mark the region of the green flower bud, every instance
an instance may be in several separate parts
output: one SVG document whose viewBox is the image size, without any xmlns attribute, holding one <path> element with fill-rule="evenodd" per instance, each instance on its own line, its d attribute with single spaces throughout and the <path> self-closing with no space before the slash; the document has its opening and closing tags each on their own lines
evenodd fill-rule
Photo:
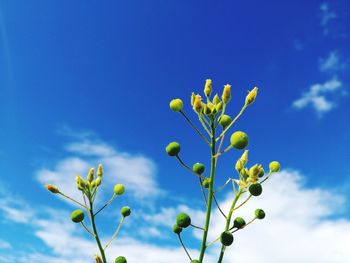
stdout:
<svg viewBox="0 0 350 263">
<path fill-rule="evenodd" d="M 236 131 L 238 132 L 235 132 L 231 135 L 230 142 L 233 147 L 240 150 L 245 148 L 248 144 L 248 138 L 247 134 L 241 131 Z"/>
<path fill-rule="evenodd" d="M 123 217 L 128 217 L 131 213 L 131 209 L 127 206 L 125 206 L 121 208 L 120 212 Z"/>
<path fill-rule="evenodd" d="M 115 259 L 115 263 L 127 263 L 127 261 L 125 257 L 124 256 L 120 256 Z"/>
<path fill-rule="evenodd" d="M 212 111 L 209 106 L 208 108 L 208 105 L 204 105 L 204 108 L 203 113 L 208 116 L 212 114 Z"/>
<path fill-rule="evenodd" d="M 219 94 L 216 94 L 213 99 L 213 103 L 214 105 L 218 105 L 221 101 L 218 95 Z"/>
<path fill-rule="evenodd" d="M 278 172 L 280 169 L 280 163 L 276 161 L 272 161 L 269 165 L 270 171 L 273 172 Z"/>
<path fill-rule="evenodd" d="M 182 232 L 182 228 L 180 227 L 176 224 L 174 224 L 172 229 L 175 234 L 180 234 Z"/>
<path fill-rule="evenodd" d="M 261 219 L 265 218 L 265 214 L 264 210 L 260 209 L 256 209 L 255 212 L 255 214 L 256 218 Z"/>
<path fill-rule="evenodd" d="M 76 223 L 79 223 L 83 221 L 84 217 L 85 216 L 83 211 L 80 209 L 76 209 L 78 210 L 74 210 L 71 214 L 71 220 Z"/>
<path fill-rule="evenodd" d="M 201 96 L 197 94 L 198 95 L 195 95 L 193 102 L 193 109 L 196 113 L 200 114 L 198 113 L 201 113 L 204 107 L 204 105 L 203 105 Z"/>
<path fill-rule="evenodd" d="M 55 194 L 59 193 L 59 189 L 55 186 L 51 184 L 46 184 L 45 186 L 49 192 L 50 190 L 50 192 Z"/>
<path fill-rule="evenodd" d="M 183 103 L 181 99 L 175 99 L 171 100 L 171 101 L 169 105 L 171 110 L 175 112 L 177 112 L 181 111 L 183 107 Z"/>
<path fill-rule="evenodd" d="M 91 183 L 93 181 L 94 177 L 94 168 L 90 168 L 89 172 L 87 176 L 87 181 Z"/>
<path fill-rule="evenodd" d="M 233 233 L 228 232 L 230 231 L 226 231 L 221 234 L 220 239 L 221 243 L 225 246 L 230 246 L 233 242 L 234 238 L 232 234 Z"/>
<path fill-rule="evenodd" d="M 116 184 L 114 187 L 114 193 L 117 195 L 122 195 L 124 193 L 125 189 L 124 185 L 122 184 Z"/>
<path fill-rule="evenodd" d="M 98 177 L 102 177 L 103 173 L 103 168 L 101 164 L 98 165 L 97 175 Z"/>
<path fill-rule="evenodd" d="M 260 183 L 253 183 L 255 184 L 251 184 L 249 187 L 249 191 L 251 195 L 252 194 L 254 196 L 259 196 L 262 192 L 262 187 Z"/>
<path fill-rule="evenodd" d="M 204 94 L 208 97 L 209 97 L 212 91 L 212 81 L 211 79 L 207 79 L 205 85 L 204 90 Z"/>
<path fill-rule="evenodd" d="M 215 108 L 217 112 L 221 111 L 223 108 L 223 103 L 221 100 L 219 103 L 215 105 Z"/>
<path fill-rule="evenodd" d="M 247 97 L 246 95 L 246 99 L 245 101 L 246 105 L 248 105 L 254 102 L 256 98 L 258 89 L 257 87 L 254 87 L 254 89 L 248 93 Z"/>
<path fill-rule="evenodd" d="M 96 180 L 93 182 L 95 182 L 95 186 L 100 186 L 101 185 L 101 181 L 102 179 L 101 178 L 103 177 L 99 176 L 98 176 Z"/>
<path fill-rule="evenodd" d="M 205 178 L 202 183 L 203 187 L 205 188 L 209 188 L 210 182 L 211 182 L 210 178 Z"/>
<path fill-rule="evenodd" d="M 169 143 L 166 147 L 166 151 L 169 156 L 175 156 L 179 154 L 180 150 L 180 144 L 176 142 L 173 142 Z"/>
<path fill-rule="evenodd" d="M 231 97 L 231 85 L 227 84 L 224 87 L 224 88 L 222 96 L 222 101 L 225 103 L 223 104 L 227 104 L 230 101 Z"/>
<path fill-rule="evenodd" d="M 224 128 L 228 126 L 232 121 L 231 117 L 228 115 L 222 115 L 219 119 L 218 121 L 220 125 Z"/>
<path fill-rule="evenodd" d="M 205 170 L 205 166 L 203 164 L 199 163 L 195 163 L 193 166 L 193 172 L 197 173 L 195 174 L 199 174 L 201 175 Z"/>
<path fill-rule="evenodd" d="M 181 213 L 177 216 L 176 221 L 177 225 L 182 228 L 184 228 L 188 227 L 191 223 L 191 219 L 189 215 L 185 213 Z"/>
<path fill-rule="evenodd" d="M 233 226 L 239 229 L 243 228 L 246 224 L 245 220 L 241 217 L 238 217 L 234 219 L 234 224 Z"/>
</svg>

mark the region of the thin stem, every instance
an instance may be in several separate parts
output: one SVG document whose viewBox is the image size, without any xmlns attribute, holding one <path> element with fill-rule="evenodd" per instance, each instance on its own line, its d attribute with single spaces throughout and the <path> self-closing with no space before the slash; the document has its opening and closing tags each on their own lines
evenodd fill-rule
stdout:
<svg viewBox="0 0 350 263">
<path fill-rule="evenodd" d="M 201 175 L 194 172 L 188 165 L 184 163 L 182 159 L 177 155 L 175 157 L 177 158 L 181 165 L 182 165 L 188 170 L 195 175 L 200 178 L 204 179 L 206 178 Z"/>
<path fill-rule="evenodd" d="M 202 182 L 203 184 L 203 181 L 201 177 L 199 177 L 199 182 L 201 190 L 205 203 L 205 204 L 207 208 L 207 199 L 204 189 Z"/>
<path fill-rule="evenodd" d="M 111 243 L 117 235 L 125 219 L 125 217 L 123 216 L 115 232 L 109 241 L 104 248 L 105 251 L 107 248 Z"/>
<path fill-rule="evenodd" d="M 243 113 L 245 109 L 246 109 L 248 105 L 246 104 L 245 104 L 240 111 L 232 121 L 223 131 L 216 139 L 217 140 L 223 136 L 226 132 L 238 119 Z"/>
<path fill-rule="evenodd" d="M 70 197 L 66 195 L 61 192 L 57 193 L 72 201 L 81 206 L 87 210 L 88 210 L 90 209 L 86 206 L 77 201 Z"/>
<path fill-rule="evenodd" d="M 181 234 L 178 234 L 179 240 L 187 255 L 192 262 L 192 259 L 184 244 L 180 235 Z"/>
<path fill-rule="evenodd" d="M 94 236 L 95 234 L 95 239 L 99 248 L 100 252 L 102 257 L 103 263 L 107 263 L 106 257 L 103 249 L 98 235 L 97 230 L 95 223 L 95 219 L 93 211 L 93 204 L 91 198 L 89 198 L 90 208 L 89 212 L 90 212 L 91 223 L 93 230 Z"/>
<path fill-rule="evenodd" d="M 240 230 L 244 228 L 253 222 L 257 219 L 255 216 L 254 218 L 243 226 L 243 227 L 235 229 L 236 230 L 231 231 L 231 233 L 238 232 L 236 231 Z M 230 230 L 231 230 L 235 227 L 231 227 Z"/>
<path fill-rule="evenodd" d="M 199 120 L 205 130 L 210 137 L 212 137 L 212 135 L 210 131 L 208 129 L 206 125 L 200 115 L 199 116 Z"/>
<path fill-rule="evenodd" d="M 248 197 L 249 198 L 245 198 L 247 199 L 245 200 L 239 205 L 234 209 L 236 210 L 241 207 L 247 202 L 250 201 L 248 200 L 252 197 L 251 193 Z"/>
<path fill-rule="evenodd" d="M 193 227 L 204 231 L 204 228 L 191 224 L 189 225 Z"/>
<path fill-rule="evenodd" d="M 107 206 L 113 201 L 116 196 L 114 193 L 113 195 L 106 204 L 97 211 L 94 215 L 95 216 Z"/>
<path fill-rule="evenodd" d="M 267 179 L 268 180 L 272 173 L 271 170 L 266 177 L 260 182 L 260 184 L 264 183 Z"/>
<path fill-rule="evenodd" d="M 226 218 L 227 218 L 227 217 L 222 210 L 219 205 L 215 196 L 215 194 L 213 194 L 213 198 L 216 205 L 222 215 Z"/>
<path fill-rule="evenodd" d="M 83 226 L 85 230 L 95 238 L 95 236 L 87 227 L 83 222 L 84 221 L 81 221 L 81 225 Z"/>
<path fill-rule="evenodd" d="M 193 123 L 185 114 L 183 111 L 180 111 L 180 112 L 182 115 L 186 120 L 199 135 L 210 147 L 210 143 L 209 142 L 205 137 Z"/>
<path fill-rule="evenodd" d="M 229 178 L 225 183 L 225 184 L 216 190 L 215 193 L 217 193 L 224 189 L 228 183 L 233 179 L 231 178 Z"/>
<path fill-rule="evenodd" d="M 214 191 L 214 180 L 215 176 L 216 160 L 215 155 L 216 151 L 215 130 L 215 126 L 214 121 L 211 121 L 212 138 L 211 139 L 211 161 L 210 180 L 208 198 L 208 205 L 206 213 L 206 218 L 203 235 L 202 242 L 199 259 L 199 262 L 203 262 L 203 260 L 206 248 L 206 242 L 209 229 L 210 220 L 211 212 L 212 202 Z"/>
</svg>

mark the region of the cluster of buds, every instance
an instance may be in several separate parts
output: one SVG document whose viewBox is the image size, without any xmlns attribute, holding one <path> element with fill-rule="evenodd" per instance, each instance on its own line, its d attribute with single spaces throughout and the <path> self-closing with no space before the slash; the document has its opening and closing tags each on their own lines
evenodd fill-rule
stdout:
<svg viewBox="0 0 350 263">
<path fill-rule="evenodd" d="M 75 179 L 76 179 L 76 186 L 79 191 L 81 191 L 84 199 L 84 204 L 68 196 L 63 193 L 55 186 L 51 184 L 47 184 L 46 187 L 50 192 L 55 194 L 59 194 L 64 197 L 85 209 L 89 216 L 90 221 L 92 230 L 91 230 L 85 225 L 84 220 L 86 218 L 83 209 L 78 209 L 74 210 L 71 214 L 71 218 L 72 222 L 76 223 L 80 223 L 88 233 L 92 235 L 95 239 L 97 244 L 100 251 L 100 255 L 96 254 L 94 257 L 95 263 L 107 263 L 105 253 L 106 249 L 116 236 L 120 228 L 126 217 L 130 216 L 132 210 L 127 206 L 122 207 L 120 211 L 121 216 L 122 216 L 119 224 L 115 232 L 112 237 L 107 244 L 103 248 L 99 237 L 95 222 L 95 218 L 97 214 L 109 205 L 115 198 L 115 197 L 120 196 L 125 192 L 125 188 L 123 184 L 116 184 L 113 189 L 113 194 L 111 198 L 107 201 L 105 205 L 95 212 L 94 209 L 94 203 L 95 199 L 98 189 L 102 182 L 103 168 L 101 164 L 98 167 L 95 175 L 95 169 L 91 168 L 88 173 L 85 181 L 81 176 L 77 175 Z M 128 263 L 124 256 L 120 256 L 115 259 L 115 263 Z"/>
<path fill-rule="evenodd" d="M 219 240 L 222 245 L 218 263 L 222 263 L 225 248 L 233 243 L 234 238 L 233 233 L 244 228 L 255 220 L 265 218 L 265 213 L 261 208 L 257 208 L 254 213 L 253 219 L 247 223 L 242 217 L 237 217 L 231 222 L 232 216 L 234 212 L 248 201 L 251 196 L 258 196 L 262 194 L 262 185 L 272 174 L 280 170 L 280 164 L 276 161 L 271 162 L 269 166 L 270 170 L 266 175 L 262 164 L 257 163 L 250 167 L 247 167 L 248 159 L 248 150 L 246 149 L 249 143 L 248 135 L 242 131 L 236 131 L 231 134 L 228 146 L 223 150 L 221 150 L 225 136 L 228 131 L 242 114 L 246 108 L 256 100 L 258 88 L 254 87 L 246 96 L 244 104 L 240 112 L 233 118 L 226 113 L 226 108 L 231 99 L 231 84 L 224 85 L 221 97 L 216 93 L 211 99 L 213 92 L 212 81 L 208 78 L 205 83 L 203 92 L 205 97 L 205 102 L 200 94 L 191 93 L 191 106 L 204 130 L 204 134 L 189 117 L 185 114 L 183 101 L 179 98 L 171 100 L 170 105 L 170 109 L 175 112 L 179 112 L 204 141 L 209 145 L 211 156 L 211 164 L 209 176 L 204 176 L 205 168 L 202 163 L 195 163 L 192 168 L 183 161 L 180 156 L 180 152 L 181 148 L 179 142 L 172 142 L 167 145 L 165 150 L 169 156 L 174 157 L 188 170 L 198 177 L 202 194 L 204 198 L 206 210 L 206 214 L 205 225 L 202 227 L 194 226 L 189 215 L 183 212 L 178 215 L 172 229 L 174 233 L 178 235 L 180 242 L 189 258 L 191 263 L 202 263 L 207 248 L 212 244 Z M 219 156 L 227 152 L 232 149 L 245 150 L 234 166 L 238 174 L 238 179 L 230 178 L 224 186 L 215 191 L 215 173 Z M 203 236 L 199 259 L 192 259 L 185 246 L 181 238 L 182 231 L 190 226 L 203 230 Z M 224 230 L 217 239 L 208 244 L 207 239 L 210 223 L 210 217 L 213 201 L 225 219 L 226 225 Z M 229 181 L 233 182 L 235 198 L 227 215 L 221 209 L 215 196 L 226 186 Z M 245 192 L 250 192 L 249 197 L 239 205 L 236 204 Z M 217 131 L 221 126 L 221 132 Z"/>
</svg>

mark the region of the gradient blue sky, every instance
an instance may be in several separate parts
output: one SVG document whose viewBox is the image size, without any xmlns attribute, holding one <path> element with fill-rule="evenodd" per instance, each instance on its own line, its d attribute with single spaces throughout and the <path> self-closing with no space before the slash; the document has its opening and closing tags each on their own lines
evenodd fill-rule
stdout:
<svg viewBox="0 0 350 263">
<path fill-rule="evenodd" d="M 232 86 L 232 100 L 228 111 L 232 116 L 240 109 L 248 89 L 259 86 L 259 96 L 254 104 L 237 123 L 235 129 L 244 130 L 250 135 L 250 159 L 267 165 L 270 160 L 278 159 L 283 167 L 301 173 L 304 189 L 332 190 L 344 199 L 349 199 L 350 121 L 349 96 L 350 70 L 350 6 L 348 1 L 106 1 L 12 1 L 0 1 L 0 165 L 2 172 L 0 179 L 2 194 L 21 199 L 20 204 L 6 203 L 10 207 L 23 205 L 31 210 L 53 206 L 66 212 L 73 207 L 48 195 L 42 185 L 39 172 L 45 170 L 57 171 L 60 161 L 77 156 L 95 167 L 102 158 L 98 153 L 91 156 L 79 150 L 68 150 L 75 144 L 102 145 L 127 158 L 141 158 L 155 187 L 162 193 L 147 204 L 141 204 L 131 195 L 124 198 L 141 213 L 149 209 L 156 213 L 160 207 L 176 207 L 182 202 L 197 208 L 200 201 L 198 185 L 174 160 L 166 156 L 163 149 L 169 141 L 177 140 L 181 143 L 184 159 L 191 163 L 199 161 L 207 163 L 208 149 L 179 115 L 169 111 L 168 104 L 172 98 L 179 97 L 185 101 L 184 111 L 191 115 L 190 98 L 191 91 L 202 92 L 205 79 L 212 78 L 215 92 L 221 93 L 223 85 L 229 82 Z M 0 255 L 35 252 L 59 255 L 35 232 L 36 226 L 13 222 L 7 217 L 8 209 L 0 212 L 1 232 Z M 222 159 L 222 174 L 232 167 L 239 154 L 232 152 Z M 161 240 L 156 237 L 144 242 L 158 245 L 177 246 L 176 238 Z M 350 220 L 350 210 L 343 206 L 342 213 L 326 215 L 335 219 Z M 197 249 L 197 241 L 189 236 L 193 249 Z M 218 177 L 218 184 L 223 183 L 228 176 Z M 101 222 L 104 231 L 110 228 Z M 40 258 L 36 258 L 37 262 L 45 262 Z M 138 176 L 127 173 L 126 177 Z"/>
</svg>

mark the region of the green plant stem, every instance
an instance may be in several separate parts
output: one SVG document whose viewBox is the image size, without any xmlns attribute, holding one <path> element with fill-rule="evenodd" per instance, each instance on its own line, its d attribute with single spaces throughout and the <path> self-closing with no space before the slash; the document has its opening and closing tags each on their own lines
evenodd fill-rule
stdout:
<svg viewBox="0 0 350 263">
<path fill-rule="evenodd" d="M 179 233 L 178 236 L 179 240 L 187 255 L 192 262 L 192 259 L 184 244 L 180 235 Z"/>
<path fill-rule="evenodd" d="M 185 114 L 183 111 L 180 111 L 180 112 L 182 115 L 186 120 L 198 134 L 209 146 L 210 144 L 209 142 L 205 137 L 194 124 Z"/>
<path fill-rule="evenodd" d="M 189 225 L 192 226 L 194 228 L 200 229 L 201 230 L 205 230 L 203 228 L 192 224 Z"/>
<path fill-rule="evenodd" d="M 242 193 L 242 189 L 240 188 L 233 201 L 228 215 L 227 218 L 226 222 L 225 231 L 227 231 L 229 230 L 231 221 L 232 215 L 235 209 L 235 206 Z M 220 255 L 218 262 L 219 263 L 221 263 L 224 255 L 225 249 L 225 247 L 226 246 L 222 245 Z"/>
<path fill-rule="evenodd" d="M 216 160 L 215 156 L 216 152 L 215 128 L 215 124 L 214 121 L 211 121 L 212 138 L 211 139 L 211 161 L 210 180 L 208 198 L 208 202 L 206 214 L 206 218 L 203 235 L 201 249 L 199 258 L 199 262 L 203 263 L 203 260 L 206 248 L 206 242 L 209 229 L 210 220 L 212 203 L 214 191 L 214 180 L 215 176 Z"/>
<path fill-rule="evenodd" d="M 113 201 L 116 196 L 116 194 L 113 194 L 113 195 L 106 204 L 97 211 L 94 215 L 95 216 L 107 206 Z"/>
<path fill-rule="evenodd" d="M 125 217 L 123 216 L 115 232 L 109 241 L 104 248 L 105 251 L 107 248 L 111 243 L 117 235 L 125 219 Z"/>
<path fill-rule="evenodd" d="M 89 210 L 89 208 L 88 207 L 84 205 L 72 198 L 66 195 L 61 192 L 57 193 L 68 199 L 72 201 L 81 206 L 87 210 Z"/>
<path fill-rule="evenodd" d="M 89 203 L 90 207 L 89 211 L 91 220 L 91 223 L 95 239 L 99 248 L 100 252 L 102 257 L 103 263 L 107 263 L 105 254 L 100 241 L 97 231 L 95 223 L 95 219 L 93 211 L 93 204 L 91 198 L 89 198 Z"/>
</svg>

